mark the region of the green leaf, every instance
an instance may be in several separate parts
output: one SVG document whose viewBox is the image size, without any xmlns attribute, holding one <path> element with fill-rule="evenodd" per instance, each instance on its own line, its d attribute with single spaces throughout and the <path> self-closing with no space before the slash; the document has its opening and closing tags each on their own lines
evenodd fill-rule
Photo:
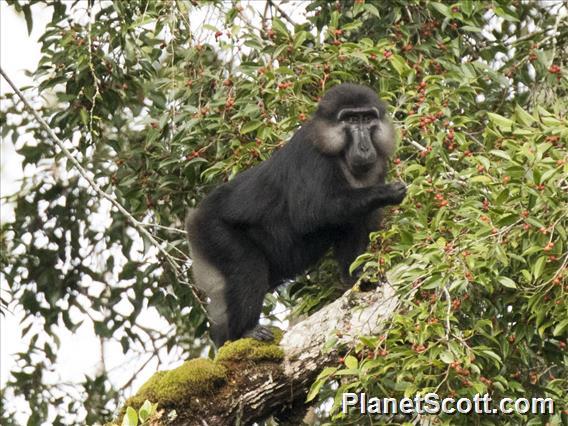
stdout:
<svg viewBox="0 0 568 426">
<path fill-rule="evenodd" d="M 144 423 L 151 416 L 153 407 L 149 400 L 145 400 L 145 401 L 138 411 L 138 416 L 141 422 Z"/>
<path fill-rule="evenodd" d="M 516 103 L 515 110 L 515 114 L 519 120 L 521 122 L 527 126 L 528 127 L 529 127 L 535 122 L 535 118 L 533 117 L 517 104 Z"/>
<path fill-rule="evenodd" d="M 214 33 L 219 31 L 219 30 L 216 26 L 206 23 L 205 23 L 201 25 L 201 28 L 206 29 Z"/>
<path fill-rule="evenodd" d="M 492 180 L 489 176 L 483 175 L 477 175 L 479 176 L 475 176 L 468 180 L 472 183 L 482 183 L 487 184 L 492 182 Z"/>
<path fill-rule="evenodd" d="M 532 269 L 532 274 L 534 278 L 534 279 L 538 279 L 542 274 L 543 273 L 547 258 L 547 256 L 541 256 L 535 263 L 533 268 Z"/>
<path fill-rule="evenodd" d="M 326 367 L 320 373 L 315 381 L 312 385 L 308 394 L 306 398 L 306 402 L 308 402 L 315 398 L 319 392 L 321 388 L 326 382 L 329 377 L 335 373 L 339 369 L 336 367 Z"/>
<path fill-rule="evenodd" d="M 553 335 L 556 336 L 554 337 L 562 335 L 567 328 L 568 330 L 568 318 L 567 318 L 563 320 L 558 324 L 557 324 L 553 331 Z"/>
<path fill-rule="evenodd" d="M 486 355 L 487 357 L 496 361 L 495 365 L 500 365 L 502 362 L 502 358 L 497 354 L 493 351 L 486 349 L 485 349 L 481 351 L 481 354 Z"/>
<path fill-rule="evenodd" d="M 442 361 L 447 364 L 450 364 L 455 361 L 455 357 L 453 355 L 450 351 L 444 351 L 439 356 Z"/>
<path fill-rule="evenodd" d="M 294 44 L 294 48 L 297 49 L 302 45 L 307 38 L 308 34 L 306 31 L 301 31 L 296 34 L 295 33 Z"/>
<path fill-rule="evenodd" d="M 473 3 L 474 0 L 462 0 L 460 3 L 460 7 L 462 12 L 467 16 L 471 16 L 472 13 L 474 8 Z"/>
<path fill-rule="evenodd" d="M 506 152 L 501 150 L 491 150 L 490 153 L 496 156 L 506 160 L 511 161 L 511 157 L 510 157 L 509 153 Z"/>
<path fill-rule="evenodd" d="M 313 400 L 318 394 L 323 385 L 326 383 L 326 380 L 316 380 L 311 386 L 306 398 L 306 402 L 309 402 Z"/>
<path fill-rule="evenodd" d="M 136 411 L 132 407 L 128 407 L 122 421 L 122 426 L 137 426 L 138 424 L 138 416 Z"/>
<path fill-rule="evenodd" d="M 379 11 L 375 6 L 370 3 L 364 3 L 363 6 L 366 11 L 370 14 L 378 18 L 381 18 L 381 15 Z"/>
<path fill-rule="evenodd" d="M 489 112 L 487 114 L 490 121 L 497 126 L 498 129 L 505 132 L 510 132 L 512 129 L 514 122 L 513 120 L 504 117 L 498 114 Z"/>
<path fill-rule="evenodd" d="M 508 21 L 515 22 L 519 22 L 519 19 L 513 15 L 504 10 L 504 9 L 500 7 L 496 7 L 493 9 L 496 15 L 501 17 Z"/>
<path fill-rule="evenodd" d="M 350 355 L 346 357 L 344 361 L 345 366 L 350 369 L 357 369 L 358 367 L 358 359 L 353 356 Z"/>
<path fill-rule="evenodd" d="M 285 25 L 281 20 L 277 18 L 273 18 L 272 21 L 272 28 L 278 33 L 284 36 L 288 37 L 289 35 L 288 30 Z"/>
<path fill-rule="evenodd" d="M 480 28 L 468 25 L 465 25 L 459 28 L 464 31 L 471 32 L 480 33 L 481 31 L 481 29 Z"/>
<path fill-rule="evenodd" d="M 538 246 L 532 246 L 528 248 L 522 253 L 522 256 L 527 256 L 542 251 L 542 247 Z"/>
<path fill-rule="evenodd" d="M 481 155 L 477 155 L 479 156 L 476 156 L 477 161 L 481 163 L 484 166 L 485 170 L 489 170 L 491 166 L 491 162 L 490 161 L 487 157 Z"/>
<path fill-rule="evenodd" d="M 513 280 L 507 277 L 502 276 L 498 278 L 498 281 L 505 287 L 514 289 L 518 287 L 517 286 Z"/>
<path fill-rule="evenodd" d="M 89 123 L 89 114 L 87 110 L 83 108 L 81 108 L 80 113 L 81 120 L 84 126 L 87 127 L 88 127 Z"/>
<path fill-rule="evenodd" d="M 543 183 L 549 180 L 552 176 L 558 172 L 559 172 L 559 169 L 555 168 L 551 168 L 553 169 L 548 170 L 544 173 L 543 174 L 540 179 L 540 183 Z"/>
<path fill-rule="evenodd" d="M 449 7 L 444 4 L 436 2 L 432 2 L 431 5 L 439 12 L 446 17 L 451 18 L 452 16 L 451 12 Z"/>
<path fill-rule="evenodd" d="M 397 72 L 398 74 L 402 76 L 406 74 L 410 69 L 406 63 L 403 59 L 403 58 L 398 55 L 394 55 L 390 58 L 390 62 Z"/>
<path fill-rule="evenodd" d="M 345 33 L 345 31 L 350 31 L 354 30 L 358 28 L 363 24 L 362 22 L 357 20 L 344 25 L 343 25 L 342 29 Z"/>
<path fill-rule="evenodd" d="M 27 4 L 22 7 L 22 11 L 24 14 L 24 16 L 26 23 L 28 34 L 30 36 L 33 28 L 33 22 L 30 4 Z"/>
<path fill-rule="evenodd" d="M 262 122 L 260 121 L 252 121 L 248 123 L 241 127 L 241 134 L 246 134 L 251 132 L 255 130 L 262 125 Z"/>
</svg>

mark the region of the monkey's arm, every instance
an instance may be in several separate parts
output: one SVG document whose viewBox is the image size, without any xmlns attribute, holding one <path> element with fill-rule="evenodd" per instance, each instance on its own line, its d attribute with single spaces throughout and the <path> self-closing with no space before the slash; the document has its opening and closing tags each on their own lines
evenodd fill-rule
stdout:
<svg viewBox="0 0 568 426">
<path fill-rule="evenodd" d="M 383 184 L 370 188 L 351 189 L 350 191 L 344 192 L 335 197 L 332 197 L 327 205 L 323 207 L 322 216 L 323 220 L 332 224 L 347 222 L 351 217 L 367 214 L 373 210 L 390 205 L 397 205 L 402 202 L 406 194 L 406 185 L 402 182 L 392 182 L 394 183 Z"/>
<path fill-rule="evenodd" d="M 356 188 L 338 192 L 328 197 L 320 197 L 318 203 L 316 199 L 307 200 L 303 206 L 292 207 L 292 213 L 301 212 L 292 218 L 295 227 L 303 233 L 308 233 L 325 224 L 330 225 L 340 224 L 348 222 L 355 217 L 367 214 L 378 208 L 387 206 L 400 204 L 406 195 L 406 186 L 402 181 L 374 186 L 370 188 Z"/>
</svg>

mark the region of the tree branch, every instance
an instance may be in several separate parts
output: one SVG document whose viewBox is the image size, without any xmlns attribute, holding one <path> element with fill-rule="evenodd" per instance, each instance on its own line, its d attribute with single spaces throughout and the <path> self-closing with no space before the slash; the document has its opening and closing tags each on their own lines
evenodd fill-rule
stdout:
<svg viewBox="0 0 568 426">
<path fill-rule="evenodd" d="M 228 371 L 226 381 L 211 394 L 199 398 L 194 397 L 177 406 L 163 407 L 159 414 L 160 418 L 155 424 L 182 425 L 216 425 L 251 424 L 292 407 L 294 412 L 302 413 L 304 408 L 309 407 L 305 403 L 306 394 L 319 373 L 327 366 L 338 365 L 338 357 L 354 346 L 361 335 L 378 335 L 384 332 L 385 324 L 392 316 L 399 303 L 392 286 L 385 284 L 372 291 L 364 292 L 350 290 L 337 300 L 288 330 L 279 344 L 285 355 L 283 361 L 251 361 L 244 356 L 227 364 Z M 330 350 L 325 344 L 331 339 L 337 339 Z M 174 409 L 177 420 L 171 421 Z M 190 382 L 186 389 L 191 392 Z"/>
<path fill-rule="evenodd" d="M 267 4 L 275 8 L 284 19 L 286 20 L 294 27 L 297 25 L 280 6 L 273 1 L 271 0 L 267 0 Z"/>
</svg>

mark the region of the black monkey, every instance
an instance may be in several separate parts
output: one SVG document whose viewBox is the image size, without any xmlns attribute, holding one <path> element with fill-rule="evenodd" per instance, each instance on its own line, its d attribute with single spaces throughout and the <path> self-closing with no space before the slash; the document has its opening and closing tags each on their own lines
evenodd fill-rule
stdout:
<svg viewBox="0 0 568 426">
<path fill-rule="evenodd" d="M 388 158 L 394 150 L 394 132 L 384 104 L 370 88 L 353 84 L 341 84 L 326 92 L 311 120 L 303 124 L 288 143 L 268 160 L 237 175 L 233 180 L 218 187 L 204 199 L 198 208 L 190 210 L 186 224 L 193 262 L 195 284 L 211 298 L 208 310 L 211 337 L 219 348 L 226 340 L 234 340 L 245 336 L 263 340 L 272 339 L 271 331 L 258 323 L 265 294 L 274 289 L 285 280 L 296 276 L 315 264 L 331 246 L 340 265 L 343 280 L 351 285 L 357 279 L 349 275 L 349 266 L 366 247 L 369 233 L 377 227 L 381 207 L 400 204 L 406 195 L 406 186 L 401 182 L 385 183 Z"/>
</svg>

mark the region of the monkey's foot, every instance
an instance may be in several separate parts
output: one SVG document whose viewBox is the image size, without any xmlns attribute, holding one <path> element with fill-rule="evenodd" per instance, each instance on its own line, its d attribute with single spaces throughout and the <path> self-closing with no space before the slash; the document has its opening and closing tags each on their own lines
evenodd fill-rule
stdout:
<svg viewBox="0 0 568 426">
<path fill-rule="evenodd" d="M 374 290 L 379 286 L 379 282 L 374 282 L 364 279 L 359 283 L 359 288 L 361 292 L 365 292 L 369 291 Z"/>
<path fill-rule="evenodd" d="M 274 336 L 272 332 L 268 327 L 257 324 L 255 327 L 244 334 L 243 337 L 247 337 L 255 339 L 261 341 L 270 341 L 274 340 Z"/>
</svg>

